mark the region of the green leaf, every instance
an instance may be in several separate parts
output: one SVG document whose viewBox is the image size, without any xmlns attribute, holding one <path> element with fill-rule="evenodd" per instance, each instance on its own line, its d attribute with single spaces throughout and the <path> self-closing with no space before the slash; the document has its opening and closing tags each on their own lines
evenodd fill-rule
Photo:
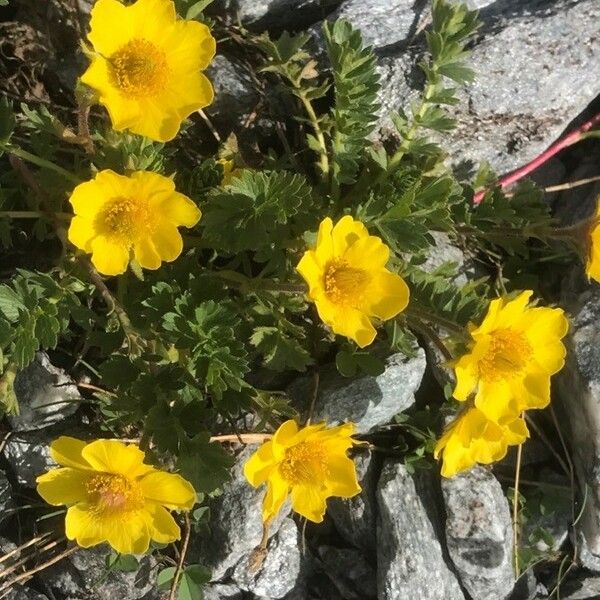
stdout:
<svg viewBox="0 0 600 600">
<path fill-rule="evenodd" d="M 20 312 L 26 310 L 26 308 L 18 294 L 12 289 L 6 285 L 0 285 L 0 312 L 11 322 L 16 322 L 19 320 Z"/>
<path fill-rule="evenodd" d="M 332 139 L 333 167 L 333 178 L 339 184 L 347 184 L 355 182 L 360 163 L 364 159 L 366 150 L 371 145 L 367 139 L 373 130 L 377 121 L 379 80 L 376 70 L 376 59 L 371 49 L 364 47 L 361 34 L 348 21 L 340 20 L 333 23 L 324 22 L 323 28 L 334 79 L 335 103 L 333 111 L 333 121 L 334 131 Z"/>
<path fill-rule="evenodd" d="M 189 565 L 184 570 L 179 584 L 178 597 L 179 600 L 202 600 L 204 596 L 202 590 L 203 586 L 209 582 L 211 576 L 209 571 L 200 565 Z"/>
<path fill-rule="evenodd" d="M 106 566 L 108 570 L 114 570 L 124 572 L 136 572 L 139 568 L 139 562 L 136 556 L 112 552 L 106 556 Z"/>
<path fill-rule="evenodd" d="M 6 97 L 0 97 L 0 144 L 5 145 L 9 142 L 16 125 L 16 120 L 12 105 Z M 2 150 L 0 148 L 0 155 L 2 154 Z M 4 5 L 8 4 L 6 1 Z"/>
<path fill-rule="evenodd" d="M 225 189 L 216 189 L 209 197 L 203 209 L 204 239 L 215 248 L 223 249 L 232 254 L 244 250 L 257 250 L 266 247 L 282 239 L 289 239 L 301 233 L 302 227 L 293 229 L 293 218 L 311 207 L 312 189 L 303 176 L 284 171 L 280 172 L 259 172 L 246 170 L 232 181 Z"/>
<path fill-rule="evenodd" d="M 351 351 L 344 350 L 340 350 L 336 355 L 336 367 L 338 371 L 342 376 L 347 377 L 354 377 L 357 371 L 358 366 Z"/>
<path fill-rule="evenodd" d="M 163 569 L 158 573 L 157 578 L 157 585 L 162 589 L 169 589 L 172 581 L 175 575 L 176 567 L 168 567 Z"/>
<path fill-rule="evenodd" d="M 229 477 L 229 470 L 234 463 L 234 459 L 217 443 L 210 443 L 210 434 L 208 432 L 199 434 L 192 438 L 182 439 L 178 460 L 178 466 L 183 476 L 190 481 L 198 493 L 212 493 L 222 485 Z"/>
<path fill-rule="evenodd" d="M 283 371 L 287 369 L 293 369 L 297 371 L 305 371 L 307 366 L 312 363 L 312 359 L 308 351 L 300 344 L 299 340 L 288 335 L 279 327 L 274 327 L 262 326 L 255 329 L 249 341 L 263 354 L 265 366 L 276 371 Z"/>
<path fill-rule="evenodd" d="M 187 10 L 185 17 L 186 20 L 191 20 L 195 18 L 201 14 L 214 0 L 200 0 L 190 6 Z"/>
</svg>

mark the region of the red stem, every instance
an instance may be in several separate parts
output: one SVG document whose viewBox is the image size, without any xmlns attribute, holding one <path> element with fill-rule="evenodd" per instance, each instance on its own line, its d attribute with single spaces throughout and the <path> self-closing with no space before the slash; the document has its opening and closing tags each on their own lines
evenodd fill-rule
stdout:
<svg viewBox="0 0 600 600">
<path fill-rule="evenodd" d="M 575 130 L 553 144 L 544 152 L 525 165 L 516 169 L 501 177 L 498 182 L 499 188 L 504 188 L 521 179 L 535 170 L 565 148 L 575 143 L 587 132 L 600 122 L 600 113 L 599 113 Z M 488 190 L 484 189 L 475 194 L 473 200 L 474 204 L 479 204 Z"/>
</svg>

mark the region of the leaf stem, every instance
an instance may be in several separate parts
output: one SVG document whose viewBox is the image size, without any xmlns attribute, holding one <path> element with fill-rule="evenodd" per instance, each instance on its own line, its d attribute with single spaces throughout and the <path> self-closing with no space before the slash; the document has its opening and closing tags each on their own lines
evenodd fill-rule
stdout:
<svg viewBox="0 0 600 600">
<path fill-rule="evenodd" d="M 49 218 L 53 217 L 66 220 L 71 219 L 73 215 L 66 213 L 59 212 L 55 213 L 49 213 L 42 211 L 0 211 L 0 218 L 23 219 L 30 219 Z"/>
<path fill-rule="evenodd" d="M 519 557 L 519 526 L 518 522 L 519 506 L 519 497 L 520 475 L 522 459 L 522 452 L 523 444 L 518 444 L 515 471 L 515 482 L 514 487 L 513 510 L 512 518 L 513 524 L 513 552 L 515 576 L 518 580 L 520 574 Z"/>
<path fill-rule="evenodd" d="M 28 162 L 30 162 L 42 168 L 45 168 L 53 171 L 61 175 L 66 179 L 77 184 L 81 183 L 79 177 L 48 160 L 37 156 L 20 148 L 6 145 L 0 143 L 0 149 L 8 153 L 16 156 Z"/>
<path fill-rule="evenodd" d="M 323 179 L 327 179 L 329 172 L 329 161 L 327 147 L 324 135 L 319 123 L 318 118 L 310 101 L 302 91 L 302 90 L 298 88 L 297 93 L 305 109 L 315 133 L 315 135 L 320 147 L 320 158 L 319 165 L 322 172 Z"/>
<path fill-rule="evenodd" d="M 174 575 L 173 580 L 168 598 L 168 600 L 175 600 L 180 578 L 183 570 L 183 566 L 187 553 L 191 531 L 191 525 L 188 513 L 184 513 L 184 521 L 185 525 L 184 536 L 179 557 Z"/>
<path fill-rule="evenodd" d="M 545 163 L 551 158 L 567 147 L 577 143 L 589 137 L 589 132 L 596 124 L 600 123 L 600 112 L 585 123 L 553 144 L 546 150 L 531 161 L 524 165 L 506 174 L 499 179 L 497 183 L 502 189 L 518 181 L 531 173 Z M 473 204 L 479 204 L 483 199 L 488 190 L 484 189 L 479 191 L 474 195 Z"/>
<path fill-rule="evenodd" d="M 408 317 L 412 317 L 420 321 L 425 321 L 441 327 L 463 339 L 469 338 L 465 329 L 465 328 L 455 322 L 434 313 L 415 304 L 412 302 L 405 311 L 405 313 Z"/>
</svg>

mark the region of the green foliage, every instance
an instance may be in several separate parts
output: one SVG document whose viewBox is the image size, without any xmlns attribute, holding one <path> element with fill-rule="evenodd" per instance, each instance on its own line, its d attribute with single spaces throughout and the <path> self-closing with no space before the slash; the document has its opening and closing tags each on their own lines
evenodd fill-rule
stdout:
<svg viewBox="0 0 600 600">
<path fill-rule="evenodd" d="M 367 138 L 374 128 L 377 118 L 377 93 L 379 89 L 379 78 L 376 72 L 376 60 L 371 49 L 364 48 L 361 34 L 346 21 L 342 20 L 332 23 L 325 21 L 323 28 L 333 75 L 335 95 L 335 104 L 333 109 L 332 164 L 332 177 L 337 184 L 350 184 L 355 182 L 359 167 L 368 146 Z"/>
<path fill-rule="evenodd" d="M 177 600 L 202 600 L 204 596 L 201 588 L 210 581 L 210 572 L 200 565 L 187 565 L 184 569 L 178 582 Z M 171 586 L 176 571 L 176 567 L 167 567 L 159 572 L 157 582 L 160 588 L 168 590 Z"/>
<path fill-rule="evenodd" d="M 5 365 L 10 363 L 19 368 L 24 368 L 33 360 L 38 349 L 51 349 L 56 347 L 60 335 L 68 332 L 72 314 L 78 312 L 82 305 L 76 293 L 83 292 L 86 288 L 85 284 L 71 276 L 58 279 L 48 274 L 18 270 L 10 285 L 4 284 L 0 285 L 0 364 Z"/>
<path fill-rule="evenodd" d="M 303 232 L 302 222 L 306 220 L 305 212 L 311 204 L 312 191 L 306 179 L 301 175 L 288 172 L 265 172 L 244 171 L 239 177 L 234 178 L 230 185 L 216 189 L 210 194 L 204 207 L 204 215 L 203 219 L 205 239 L 214 247 L 232 254 L 245 250 L 263 251 L 281 240 L 292 239 Z"/>
<path fill-rule="evenodd" d="M 6 97 L 0 97 L 0 145 L 5 145 L 9 143 L 16 124 L 16 118 L 11 104 Z M 0 157 L 2 153 L 2 148 L 0 148 Z"/>
</svg>

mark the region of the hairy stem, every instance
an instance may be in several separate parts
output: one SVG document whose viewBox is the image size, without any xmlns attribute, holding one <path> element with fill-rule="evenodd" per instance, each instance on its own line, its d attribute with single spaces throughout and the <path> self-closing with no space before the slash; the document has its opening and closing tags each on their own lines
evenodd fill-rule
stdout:
<svg viewBox="0 0 600 600">
<path fill-rule="evenodd" d="M 596 124 L 600 123 L 600 113 L 564 137 L 553 144 L 544 152 L 525 165 L 503 176 L 499 179 L 498 184 L 502 189 L 518 181 L 527 176 L 565 148 L 585 139 L 587 134 Z M 483 199 L 487 191 L 485 188 L 475 194 L 473 200 L 474 204 L 479 204 Z"/>
<path fill-rule="evenodd" d="M 54 171 L 73 183 L 79 184 L 81 181 L 77 176 L 52 162 L 17 147 L 9 146 L 5 144 L 0 144 L 0 149 L 6 152 L 38 166 L 44 168 Z"/>
<path fill-rule="evenodd" d="M 327 178 L 329 171 L 329 161 L 327 147 L 324 135 L 319 123 L 318 118 L 310 101 L 299 89 L 298 94 L 308 116 L 314 131 L 315 135 L 320 147 L 320 157 L 319 164 L 324 179 Z"/>
</svg>

